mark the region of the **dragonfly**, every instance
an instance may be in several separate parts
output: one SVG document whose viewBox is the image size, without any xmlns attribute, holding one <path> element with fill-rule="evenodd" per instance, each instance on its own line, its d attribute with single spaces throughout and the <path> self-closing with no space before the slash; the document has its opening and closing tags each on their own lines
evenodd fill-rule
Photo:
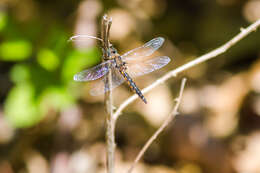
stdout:
<svg viewBox="0 0 260 173">
<path fill-rule="evenodd" d="M 103 94 L 117 87 L 126 81 L 132 91 L 136 93 L 140 97 L 144 103 L 148 103 L 141 91 L 133 80 L 132 78 L 144 75 L 152 72 L 161 68 L 166 65 L 170 62 L 170 58 L 166 56 L 161 56 L 150 58 L 148 57 L 151 55 L 158 49 L 161 47 L 164 42 L 164 38 L 160 37 L 157 37 L 144 44 L 144 45 L 131 50 L 121 56 L 111 43 L 107 52 L 109 59 L 93 67 L 80 72 L 74 75 L 74 80 L 79 82 L 88 81 L 99 80 L 90 90 L 90 94 L 94 96 Z M 109 70 L 111 70 L 111 87 L 105 85 L 104 82 L 106 75 L 108 75 Z"/>
</svg>

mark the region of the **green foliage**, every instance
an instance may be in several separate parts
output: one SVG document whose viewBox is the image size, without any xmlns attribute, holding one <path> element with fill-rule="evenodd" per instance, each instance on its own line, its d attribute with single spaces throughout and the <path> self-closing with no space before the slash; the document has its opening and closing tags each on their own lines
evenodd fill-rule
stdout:
<svg viewBox="0 0 260 173">
<path fill-rule="evenodd" d="M 49 110 L 57 111 L 61 111 L 65 108 L 75 104 L 75 97 L 68 92 L 66 85 L 62 86 L 62 84 L 56 84 L 60 81 L 55 81 L 55 77 L 52 73 L 45 71 L 38 66 L 31 66 L 24 64 L 16 64 L 12 69 L 10 74 L 12 81 L 17 85 L 12 88 L 8 95 L 5 105 L 4 109 L 9 121 L 16 127 L 29 127 L 39 122 L 47 114 Z"/>
<path fill-rule="evenodd" d="M 10 70 L 9 76 L 14 85 L 7 94 L 4 104 L 4 113 L 11 124 L 16 127 L 21 128 L 25 128 L 33 126 L 40 122 L 50 111 L 59 112 L 68 107 L 74 105 L 78 96 L 77 95 L 73 95 L 74 91 L 67 91 L 74 82 L 73 79 L 73 75 L 83 69 L 97 64 L 100 60 L 100 51 L 96 48 L 88 48 L 84 50 L 76 50 L 71 46 L 67 40 L 73 34 L 68 34 L 64 26 L 57 22 L 48 28 L 37 27 L 36 25 L 41 24 L 39 21 L 32 21 L 23 25 L 27 33 L 22 30 L 17 28 L 21 27 L 13 18 L 6 15 L 8 13 L 0 12 L 0 39 L 2 39 L 0 45 L 0 63 L 10 63 L 14 65 L 4 67 Z M 26 26 L 35 26 L 32 30 Z M 45 32 L 44 36 L 39 34 Z"/>
<path fill-rule="evenodd" d="M 58 65 L 59 67 L 60 61 L 56 54 L 52 50 L 48 49 L 43 49 L 39 51 L 37 55 L 37 60 L 40 65 L 45 69 L 49 71 L 53 71 L 53 70 L 57 69 Z"/>
<path fill-rule="evenodd" d="M 100 61 L 98 57 L 100 56 L 98 49 L 94 48 L 83 51 L 75 50 L 68 50 L 68 56 L 64 59 L 64 63 L 61 63 L 55 52 L 50 49 L 40 49 L 37 53 L 37 65 L 35 62 L 25 63 L 18 63 L 11 68 L 10 77 L 15 84 L 15 85 L 8 94 L 4 109 L 6 115 L 11 123 L 16 127 L 23 128 L 32 126 L 36 124 L 45 117 L 50 110 L 59 112 L 66 108 L 75 104 L 76 96 L 71 93 L 73 92 L 68 92 L 68 88 L 73 81 L 73 75 L 83 69 L 93 65 Z M 61 66 L 59 71 L 60 64 Z"/>
<path fill-rule="evenodd" d="M 0 31 L 4 29 L 7 24 L 7 17 L 6 13 L 5 13 L 1 11 L 0 12 Z"/>
<path fill-rule="evenodd" d="M 0 60 L 7 61 L 19 61 L 24 60 L 28 58 L 29 58 L 32 53 L 32 46 L 30 42 L 25 40 L 17 40 L 15 41 L 10 41 L 4 42 L 1 44 L 0 45 Z"/>
<path fill-rule="evenodd" d="M 12 70 L 10 72 L 10 77 L 13 82 L 17 84 L 28 82 L 30 77 L 30 70 L 28 66 L 28 65 L 23 64 L 21 63 L 22 64 L 17 64 L 13 66 Z"/>
<path fill-rule="evenodd" d="M 42 117 L 42 116 L 37 108 L 37 104 L 36 104 L 34 96 L 35 96 L 34 88 L 31 84 L 27 83 L 25 84 L 18 85 L 14 87 L 13 87 L 9 93 L 5 103 L 4 111 L 5 109 L 5 114 L 10 123 L 17 127 L 28 127 L 33 125 L 37 123 Z"/>
</svg>

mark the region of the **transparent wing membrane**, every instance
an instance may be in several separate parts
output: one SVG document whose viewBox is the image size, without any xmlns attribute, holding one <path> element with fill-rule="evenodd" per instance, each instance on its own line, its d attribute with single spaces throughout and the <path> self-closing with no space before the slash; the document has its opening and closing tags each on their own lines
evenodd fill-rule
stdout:
<svg viewBox="0 0 260 173">
<path fill-rule="evenodd" d="M 156 70 L 161 68 L 166 65 L 170 62 L 170 58 L 166 56 L 159 56 L 161 57 L 157 57 L 140 62 L 136 63 L 127 64 L 127 72 L 131 77 L 135 77 L 150 73 Z"/>
<path fill-rule="evenodd" d="M 103 76 L 107 73 L 109 69 L 108 70 L 107 64 L 111 62 L 112 61 L 107 61 L 91 68 L 78 73 L 74 75 L 74 80 L 77 81 L 86 81 L 95 80 L 102 77 Z"/>
<path fill-rule="evenodd" d="M 164 38 L 160 37 L 156 37 L 158 38 L 155 38 L 146 43 L 142 46 L 134 49 L 128 52 L 123 55 L 122 54 L 122 59 L 126 61 L 131 61 L 131 59 L 139 58 L 152 55 L 158 48 L 160 48 L 164 41 Z"/>
<path fill-rule="evenodd" d="M 110 87 L 108 86 L 105 87 L 104 81 L 106 76 L 103 76 L 105 77 L 101 79 L 103 80 L 99 80 L 94 83 L 93 83 L 91 91 L 90 89 L 90 94 L 94 96 L 103 94 L 104 93 L 115 88 L 124 82 L 124 78 L 123 77 L 120 73 L 119 70 L 113 67 L 111 68 L 112 78 L 112 88 L 108 88 Z"/>
</svg>

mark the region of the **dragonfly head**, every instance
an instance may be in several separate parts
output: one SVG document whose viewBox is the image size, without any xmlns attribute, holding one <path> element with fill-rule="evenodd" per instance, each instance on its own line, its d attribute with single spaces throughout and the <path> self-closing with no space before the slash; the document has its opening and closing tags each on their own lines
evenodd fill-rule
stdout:
<svg viewBox="0 0 260 173">
<path fill-rule="evenodd" d="M 110 46 L 110 50 L 112 54 L 116 54 L 117 52 L 117 51 L 111 44 Z"/>
<path fill-rule="evenodd" d="M 113 44 L 110 44 L 108 49 L 106 50 L 102 49 L 103 53 L 103 56 L 108 58 L 109 59 L 116 58 L 114 57 L 118 56 L 117 50 L 111 45 Z M 107 56 L 104 56 L 105 55 Z"/>
<path fill-rule="evenodd" d="M 110 57 L 113 57 L 118 54 L 116 49 L 112 46 L 112 43 L 109 48 L 108 55 L 109 53 Z"/>
</svg>

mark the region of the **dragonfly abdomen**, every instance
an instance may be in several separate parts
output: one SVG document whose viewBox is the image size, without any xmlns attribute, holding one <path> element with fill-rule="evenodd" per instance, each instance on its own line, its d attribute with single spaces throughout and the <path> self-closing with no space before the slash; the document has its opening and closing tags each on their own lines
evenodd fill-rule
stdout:
<svg viewBox="0 0 260 173">
<path fill-rule="evenodd" d="M 131 78 L 126 72 L 123 71 L 121 72 L 127 82 L 131 89 L 132 90 L 143 100 L 143 102 L 147 104 L 147 102 L 145 98 L 140 90 L 136 85 Z"/>
</svg>

